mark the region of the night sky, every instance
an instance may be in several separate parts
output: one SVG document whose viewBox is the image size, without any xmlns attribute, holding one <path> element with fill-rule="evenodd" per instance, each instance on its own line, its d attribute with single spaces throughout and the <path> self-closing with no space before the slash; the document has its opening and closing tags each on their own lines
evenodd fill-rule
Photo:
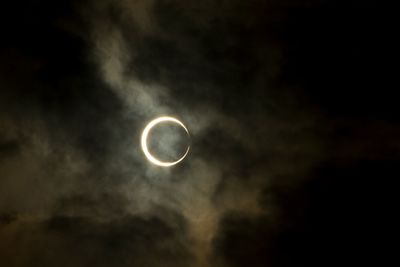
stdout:
<svg viewBox="0 0 400 267">
<path fill-rule="evenodd" d="M 390 235 L 387 214 L 394 213 L 395 187 L 389 185 L 400 176 L 400 112 L 396 86 L 390 82 L 387 60 L 391 58 L 389 44 L 391 17 L 373 1 L 349 0 L 206 0 L 190 1 L 168 0 L 27 0 L 3 2 L 0 11 L 0 267 L 11 267 L 301 267 L 360 266 L 377 261 L 377 266 L 386 266 L 380 252 L 385 236 Z M 172 125 L 160 126 L 150 138 L 152 152 L 165 160 L 176 159 L 190 143 L 190 153 L 181 163 L 168 168 L 155 166 L 146 159 L 140 147 L 140 136 L 147 123 L 158 116 L 174 116 L 184 123 L 190 132 L 190 141 L 181 128 Z"/>
</svg>

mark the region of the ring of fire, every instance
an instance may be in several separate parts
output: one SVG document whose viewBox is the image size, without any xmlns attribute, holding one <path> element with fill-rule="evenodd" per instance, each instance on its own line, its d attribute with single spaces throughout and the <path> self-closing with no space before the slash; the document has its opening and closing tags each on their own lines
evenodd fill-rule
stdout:
<svg viewBox="0 0 400 267">
<path fill-rule="evenodd" d="M 186 132 L 189 136 L 189 132 L 188 130 L 183 123 L 173 117 L 163 116 L 164 117 L 159 117 L 149 122 L 147 125 L 144 129 L 141 136 L 141 145 L 143 152 L 149 161 L 154 164 L 160 166 L 165 167 L 169 167 L 175 165 L 183 160 L 187 155 L 189 151 L 190 147 L 190 144 L 187 148 L 186 151 L 182 157 L 175 161 L 169 162 L 162 161 L 156 158 L 149 152 L 147 144 L 147 139 L 151 129 L 160 123 L 167 122 L 172 122 L 177 124 L 181 126 Z"/>
</svg>

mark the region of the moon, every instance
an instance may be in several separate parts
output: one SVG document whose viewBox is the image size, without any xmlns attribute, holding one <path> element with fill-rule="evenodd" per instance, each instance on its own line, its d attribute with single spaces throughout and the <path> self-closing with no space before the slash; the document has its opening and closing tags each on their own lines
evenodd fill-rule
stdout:
<svg viewBox="0 0 400 267">
<path fill-rule="evenodd" d="M 183 155 L 182 157 L 175 161 L 171 162 L 169 162 L 161 161 L 156 158 L 149 152 L 147 144 L 147 139 L 150 132 L 152 128 L 161 123 L 166 122 L 172 122 L 177 124 L 181 126 L 186 132 L 189 136 L 189 132 L 188 130 L 183 123 L 176 119 L 172 117 L 166 116 L 162 116 L 164 117 L 159 117 L 149 122 L 146 127 L 145 127 L 141 136 L 141 145 L 143 152 L 149 161 L 154 164 L 160 166 L 165 167 L 169 167 L 177 164 L 183 160 L 187 155 L 189 151 L 190 147 L 190 144 L 187 148 L 186 151 Z"/>
</svg>

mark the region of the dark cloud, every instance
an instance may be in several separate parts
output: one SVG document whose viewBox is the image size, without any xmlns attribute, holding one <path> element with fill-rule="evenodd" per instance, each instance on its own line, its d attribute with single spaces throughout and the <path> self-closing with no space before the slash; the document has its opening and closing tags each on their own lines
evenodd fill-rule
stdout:
<svg viewBox="0 0 400 267">
<path fill-rule="evenodd" d="M 2 260 L 2 264 L 9 266 L 86 266 L 90 264 L 101 266 L 187 266 L 191 260 L 191 256 L 187 248 L 185 237 L 182 229 L 175 229 L 165 224 L 162 220 L 155 218 L 126 217 L 110 222 L 98 222 L 78 217 L 61 217 L 57 216 L 41 223 L 33 223 L 21 222 L 12 228 L 5 228 L 0 243 Z"/>
<path fill-rule="evenodd" d="M 365 245 L 377 217 L 385 217 L 384 211 L 378 215 L 385 185 L 396 176 L 400 144 L 397 137 L 400 132 L 395 93 L 383 82 L 384 20 L 378 20 L 379 12 L 374 1 L 238 1 L 208 1 L 142 0 L 61 1 L 53 2 L 45 0 L 5 4 L 1 10 L 0 83 L 0 266 L 217 266 L 337 266 L 350 257 L 353 261 L 362 255 L 354 248 L 368 251 Z M 159 115 L 177 116 L 189 128 L 191 149 L 185 161 L 172 168 L 159 168 L 146 161 L 140 149 L 140 134 L 147 122 Z M 165 158 L 178 157 L 183 134 L 172 128 L 154 130 L 152 149 Z"/>
<path fill-rule="evenodd" d="M 388 219 L 387 204 L 392 201 L 392 194 L 383 197 L 383 192 L 389 193 L 385 184 L 398 175 L 397 163 L 389 160 L 346 160 L 346 162 L 331 161 L 325 162 L 308 175 L 307 182 L 297 186 L 276 186 L 268 188 L 263 193 L 262 202 L 265 207 L 275 206 L 277 217 L 263 216 L 255 218 L 244 217 L 239 214 L 231 214 L 225 217 L 221 224 L 221 229 L 214 241 L 215 258 L 217 262 L 223 258 L 227 266 L 245 266 L 249 263 L 253 266 L 335 266 L 346 263 L 356 264 L 383 261 L 387 259 L 380 259 L 381 251 L 374 242 L 385 242 L 384 235 L 390 233 L 389 222 L 385 221 L 382 226 L 381 220 Z"/>
</svg>

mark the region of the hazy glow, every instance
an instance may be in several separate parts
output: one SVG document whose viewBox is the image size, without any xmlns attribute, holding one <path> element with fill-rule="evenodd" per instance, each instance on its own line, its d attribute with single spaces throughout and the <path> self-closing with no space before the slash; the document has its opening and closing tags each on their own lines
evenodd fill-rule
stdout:
<svg viewBox="0 0 400 267">
<path fill-rule="evenodd" d="M 166 167 L 172 166 L 180 162 L 185 158 L 189 151 L 190 147 L 189 145 L 186 151 L 182 157 L 176 161 L 172 162 L 164 162 L 157 159 L 148 151 L 147 142 L 147 140 L 149 133 L 153 127 L 160 123 L 165 122 L 172 122 L 178 124 L 184 128 L 188 135 L 189 133 L 187 129 L 182 122 L 172 117 L 165 116 L 161 117 L 160 117 L 153 120 L 147 125 L 143 131 L 141 138 L 141 143 L 142 149 L 145 155 L 149 161 L 156 165 Z"/>
</svg>

